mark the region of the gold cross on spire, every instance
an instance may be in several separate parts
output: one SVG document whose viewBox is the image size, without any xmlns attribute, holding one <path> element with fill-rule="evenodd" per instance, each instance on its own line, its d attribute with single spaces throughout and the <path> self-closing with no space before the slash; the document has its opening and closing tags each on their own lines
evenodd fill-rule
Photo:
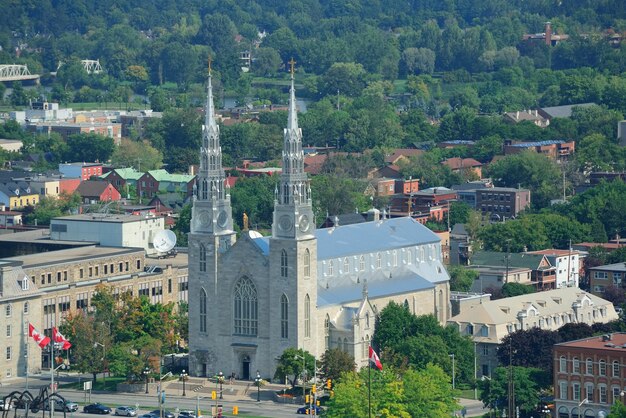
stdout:
<svg viewBox="0 0 626 418">
<path fill-rule="evenodd" d="M 211 67 L 212 59 L 210 55 L 208 57 L 208 74 L 211 75 Z"/>
<path fill-rule="evenodd" d="M 289 60 L 290 68 L 290 72 L 293 77 L 294 73 L 294 67 L 296 62 L 292 57 L 290 61 Z"/>
</svg>

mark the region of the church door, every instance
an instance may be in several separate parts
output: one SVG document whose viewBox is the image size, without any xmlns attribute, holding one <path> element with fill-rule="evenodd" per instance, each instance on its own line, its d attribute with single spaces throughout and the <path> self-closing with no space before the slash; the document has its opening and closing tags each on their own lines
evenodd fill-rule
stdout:
<svg viewBox="0 0 626 418">
<path fill-rule="evenodd" d="M 249 356 L 245 356 L 243 359 L 242 370 L 242 379 L 245 380 L 249 380 L 250 378 L 250 360 Z"/>
</svg>

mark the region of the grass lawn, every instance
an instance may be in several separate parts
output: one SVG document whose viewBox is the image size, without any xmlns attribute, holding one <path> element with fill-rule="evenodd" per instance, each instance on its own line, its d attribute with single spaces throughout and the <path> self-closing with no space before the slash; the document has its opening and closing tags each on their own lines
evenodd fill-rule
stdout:
<svg viewBox="0 0 626 418">
<path fill-rule="evenodd" d="M 474 389 L 463 389 L 459 390 L 457 389 L 458 396 L 459 398 L 468 399 L 474 399 Z"/>
<path fill-rule="evenodd" d="M 95 383 L 92 383 L 92 390 L 103 391 L 110 391 L 114 392 L 117 391 L 117 384 L 125 381 L 126 379 L 122 377 L 106 377 L 106 387 L 104 384 L 104 379 L 100 377 Z M 74 382 L 66 384 L 60 385 L 60 388 L 83 390 L 83 385 L 86 380 L 82 380 L 79 382 Z"/>
</svg>

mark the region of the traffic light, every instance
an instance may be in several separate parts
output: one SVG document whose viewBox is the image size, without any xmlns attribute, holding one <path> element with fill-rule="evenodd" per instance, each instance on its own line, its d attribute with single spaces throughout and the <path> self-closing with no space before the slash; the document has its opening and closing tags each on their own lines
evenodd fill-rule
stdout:
<svg viewBox="0 0 626 418">
<path fill-rule="evenodd" d="M 327 379 L 326 384 L 326 389 L 329 389 L 330 390 L 332 386 L 332 381 L 331 379 Z"/>
<path fill-rule="evenodd" d="M 316 406 L 320 406 L 320 400 L 317 400 L 316 402 Z"/>
<path fill-rule="evenodd" d="M 233 415 L 238 415 L 238 406 L 233 406 Z"/>
<path fill-rule="evenodd" d="M 310 400 L 310 395 L 306 395 L 305 398 L 305 403 L 308 404 L 309 404 Z"/>
<path fill-rule="evenodd" d="M 310 410 L 308 408 L 305 410 L 305 414 L 308 415 L 310 414 Z"/>
<path fill-rule="evenodd" d="M 316 393 L 316 386 L 317 385 L 313 384 L 311 390 L 312 393 Z"/>
<path fill-rule="evenodd" d="M 217 398 L 216 391 L 212 391 L 211 394 L 211 399 L 214 400 Z"/>
</svg>

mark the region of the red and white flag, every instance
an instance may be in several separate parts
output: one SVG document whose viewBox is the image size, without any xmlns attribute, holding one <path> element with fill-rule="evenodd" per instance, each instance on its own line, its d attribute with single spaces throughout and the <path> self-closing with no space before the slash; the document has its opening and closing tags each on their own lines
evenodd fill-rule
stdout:
<svg viewBox="0 0 626 418">
<path fill-rule="evenodd" d="M 64 335 L 60 333 L 56 327 L 52 327 L 53 335 L 53 339 L 55 343 L 62 343 L 62 349 L 64 350 L 68 350 L 72 346 L 70 342 L 68 341 Z"/>
<path fill-rule="evenodd" d="M 370 362 L 374 363 L 374 364 L 378 369 L 382 371 L 383 367 L 381 362 L 377 354 L 371 346 L 369 346 L 369 358 Z"/>
<path fill-rule="evenodd" d="M 38 345 L 42 348 L 46 346 L 51 342 L 50 338 L 38 332 L 30 322 L 29 324 L 29 336 L 33 338 Z"/>
</svg>

